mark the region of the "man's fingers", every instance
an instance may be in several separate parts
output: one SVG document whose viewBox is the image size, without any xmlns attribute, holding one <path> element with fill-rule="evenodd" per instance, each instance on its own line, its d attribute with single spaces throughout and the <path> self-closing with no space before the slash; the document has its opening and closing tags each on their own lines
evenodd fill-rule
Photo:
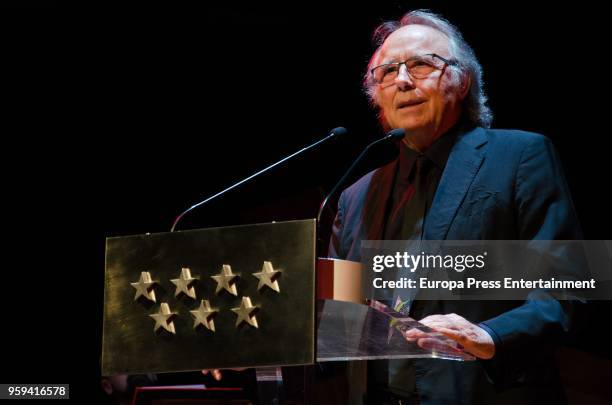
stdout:
<svg viewBox="0 0 612 405">
<path fill-rule="evenodd" d="M 460 343 L 464 343 L 466 339 L 465 335 L 462 332 L 448 328 L 440 327 L 441 328 L 436 328 L 436 330 L 449 338 Z"/>
<path fill-rule="evenodd" d="M 445 316 L 443 315 L 430 315 L 420 320 L 419 322 L 423 324 L 428 325 L 429 323 L 443 320 Z"/>
<path fill-rule="evenodd" d="M 415 340 L 421 338 L 427 337 L 428 333 L 422 331 L 416 328 L 412 328 L 414 329 L 410 329 L 403 332 L 404 337 L 408 340 L 414 341 Z"/>
<path fill-rule="evenodd" d="M 432 316 L 425 318 L 419 322 L 426 326 L 431 327 L 429 328 L 444 327 L 451 328 L 456 325 L 455 324 L 452 320 L 443 316 Z"/>
<path fill-rule="evenodd" d="M 433 350 L 449 352 L 462 353 L 461 350 L 451 345 L 446 344 L 434 338 L 424 338 L 422 339 L 418 339 L 417 343 L 419 347 L 420 347 L 426 350 Z"/>
<path fill-rule="evenodd" d="M 207 375 L 210 373 L 215 380 L 220 381 L 222 377 L 222 374 L 220 370 L 218 369 L 205 369 L 201 371 L 203 375 Z"/>
</svg>

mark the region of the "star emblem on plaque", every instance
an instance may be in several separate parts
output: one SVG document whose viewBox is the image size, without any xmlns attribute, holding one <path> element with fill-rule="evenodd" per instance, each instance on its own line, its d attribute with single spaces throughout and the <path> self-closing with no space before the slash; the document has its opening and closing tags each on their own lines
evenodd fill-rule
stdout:
<svg viewBox="0 0 612 405">
<path fill-rule="evenodd" d="M 154 287 L 157 283 L 153 281 L 149 272 L 143 271 L 140 276 L 139 281 L 135 282 L 129 284 L 136 289 L 134 300 L 135 301 L 142 297 L 147 300 L 154 302 L 156 302 L 156 298 L 155 294 Z"/>
<path fill-rule="evenodd" d="M 176 334 L 175 328 L 173 320 L 178 314 L 171 312 L 169 305 L 166 303 L 162 302 L 160 306 L 160 312 L 153 314 L 148 315 L 155 320 L 154 332 L 156 332 L 161 328 L 173 334 Z"/>
<path fill-rule="evenodd" d="M 199 306 L 189 310 L 193 318 L 193 329 L 204 328 L 216 333 L 214 319 L 220 312 L 220 308 L 212 308 L 208 299 L 200 299 Z M 193 278 L 190 267 L 182 267 L 177 279 L 170 277 L 169 281 L 175 286 L 174 297 L 178 299 L 183 295 L 196 300 L 196 284 L 199 280 L 198 276 Z M 239 307 L 228 308 L 237 315 L 235 324 L 237 328 L 245 324 L 259 329 L 258 321 L 255 314 L 261 309 L 261 305 L 253 305 L 249 296 L 242 296 Z M 264 261 L 260 272 L 251 273 L 258 280 L 257 291 L 268 288 L 280 294 L 278 279 L 284 270 L 274 268 L 272 261 Z M 178 312 L 172 312 L 168 302 L 161 302 L 159 312 L 147 315 L 155 320 L 154 334 L 164 330 L 172 334 L 177 334 L 173 319 L 179 316 Z M 151 274 L 144 270 L 140 275 L 139 280 L 129 284 L 136 290 L 134 301 L 145 299 L 156 303 L 155 287 L 164 284 L 152 280 Z M 210 276 L 216 283 L 215 294 L 219 294 L 224 290 L 233 296 L 237 296 L 236 280 L 240 275 L 233 273 L 231 265 L 224 264 L 218 274 Z"/>
<path fill-rule="evenodd" d="M 264 261 L 261 271 L 262 272 L 252 273 L 253 276 L 259 279 L 258 290 L 260 290 L 265 287 L 267 287 L 279 293 L 280 293 L 280 289 L 277 280 L 280 276 L 282 271 L 274 269 L 272 263 L 269 261 Z"/>
<path fill-rule="evenodd" d="M 258 306 L 253 306 L 251 302 L 250 297 L 242 297 L 241 303 L 239 307 L 233 308 L 231 310 L 238 315 L 237 316 L 235 327 L 239 327 L 243 322 L 256 328 L 258 328 L 257 320 L 254 313 L 258 310 Z"/>
<path fill-rule="evenodd" d="M 217 309 L 212 309 L 208 300 L 203 299 L 200 303 L 200 306 L 195 310 L 190 311 L 194 318 L 194 329 L 199 328 L 197 327 L 202 326 L 211 331 L 215 333 L 215 327 L 213 318 L 217 315 L 218 311 Z"/>
<path fill-rule="evenodd" d="M 237 291 L 235 283 L 238 276 L 237 274 L 233 274 L 232 271 L 231 266 L 224 264 L 221 271 L 218 275 L 212 276 L 210 277 L 217 282 L 217 286 L 215 292 L 217 294 L 224 290 L 237 297 Z"/>
<path fill-rule="evenodd" d="M 196 295 L 195 290 L 193 286 L 198 279 L 191 276 L 190 268 L 182 268 L 178 279 L 173 279 L 169 280 L 176 286 L 175 297 L 179 297 L 182 293 L 183 294 L 191 298 L 196 299 Z"/>
</svg>

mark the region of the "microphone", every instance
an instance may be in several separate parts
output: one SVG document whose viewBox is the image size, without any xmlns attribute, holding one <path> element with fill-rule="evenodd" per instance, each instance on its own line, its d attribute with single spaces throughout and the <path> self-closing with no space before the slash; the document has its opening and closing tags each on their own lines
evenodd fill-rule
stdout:
<svg viewBox="0 0 612 405">
<path fill-rule="evenodd" d="M 189 212 L 205 204 L 231 190 L 246 182 L 292 158 L 326 141 L 336 137 L 342 136 L 348 132 L 345 127 L 337 127 L 330 131 L 328 135 L 320 140 L 290 155 L 267 167 L 240 181 L 213 195 L 193 205 L 181 213 L 175 220 L 172 225 L 170 232 L 174 232 L 175 229 L 180 220 Z"/>
<path fill-rule="evenodd" d="M 367 145 L 366 147 L 352 164 L 341 178 L 327 195 L 320 206 L 317 217 L 317 231 L 320 226 L 322 213 L 332 195 L 341 187 L 357 165 L 372 147 L 380 143 L 391 141 L 397 141 L 403 139 L 405 136 L 405 130 L 401 128 L 397 128 L 390 131 L 383 137 Z M 317 232 L 318 236 L 321 232 Z"/>
<path fill-rule="evenodd" d="M 397 128 L 388 132 L 384 138 L 382 138 L 383 142 L 385 140 L 394 140 L 392 141 L 404 139 L 405 135 L 405 130 L 401 128 Z"/>
</svg>

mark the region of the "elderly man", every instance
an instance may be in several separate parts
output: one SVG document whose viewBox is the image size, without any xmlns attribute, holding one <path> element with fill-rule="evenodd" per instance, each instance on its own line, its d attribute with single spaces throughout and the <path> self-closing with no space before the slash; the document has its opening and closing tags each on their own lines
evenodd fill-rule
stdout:
<svg viewBox="0 0 612 405">
<path fill-rule="evenodd" d="M 531 240 L 580 239 L 579 226 L 558 159 L 550 142 L 543 136 L 522 131 L 489 129 L 492 118 L 484 93 L 481 68 L 472 50 L 455 27 L 441 17 L 427 11 L 412 11 L 399 21 L 383 23 L 375 32 L 374 39 L 378 47 L 371 58 L 364 83 L 368 96 L 377 109 L 383 129 L 403 128 L 407 131 L 397 160 L 368 174 L 344 191 L 340 198 L 330 246 L 330 256 L 359 262 L 361 240 L 423 239 L 428 240 Z M 410 307 L 410 315 L 458 342 L 480 361 L 463 363 L 432 359 L 372 362 L 369 372 L 368 403 L 470 404 L 517 403 L 564 403 L 564 397 L 552 358 L 551 342 L 567 331 L 571 322 L 569 307 L 553 299 L 510 302 L 415 301 Z"/>
</svg>

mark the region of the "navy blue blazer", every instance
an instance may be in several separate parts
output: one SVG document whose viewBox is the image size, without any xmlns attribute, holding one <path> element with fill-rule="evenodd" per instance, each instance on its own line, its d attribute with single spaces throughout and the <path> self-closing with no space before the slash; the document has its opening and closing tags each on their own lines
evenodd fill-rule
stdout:
<svg viewBox="0 0 612 405">
<path fill-rule="evenodd" d="M 564 240 L 581 239 L 581 232 L 559 159 L 550 141 L 542 135 L 514 130 L 496 130 L 477 127 L 459 134 L 452 148 L 424 225 L 424 240 Z M 438 313 L 456 313 L 475 323 L 483 324 L 496 341 L 496 355 L 493 360 L 461 363 L 428 359 L 417 361 L 417 385 L 422 403 L 554 403 L 563 402 L 563 395 L 552 357 L 552 343 L 569 329 L 572 321 L 572 305 L 567 302 L 536 299 L 523 302 L 501 301 L 478 302 L 474 301 L 427 302 L 417 317 Z M 360 241 L 365 240 L 378 240 L 382 238 L 387 203 L 392 190 L 397 160 L 364 176 L 341 194 L 333 227 L 329 256 L 360 262 Z"/>
</svg>

